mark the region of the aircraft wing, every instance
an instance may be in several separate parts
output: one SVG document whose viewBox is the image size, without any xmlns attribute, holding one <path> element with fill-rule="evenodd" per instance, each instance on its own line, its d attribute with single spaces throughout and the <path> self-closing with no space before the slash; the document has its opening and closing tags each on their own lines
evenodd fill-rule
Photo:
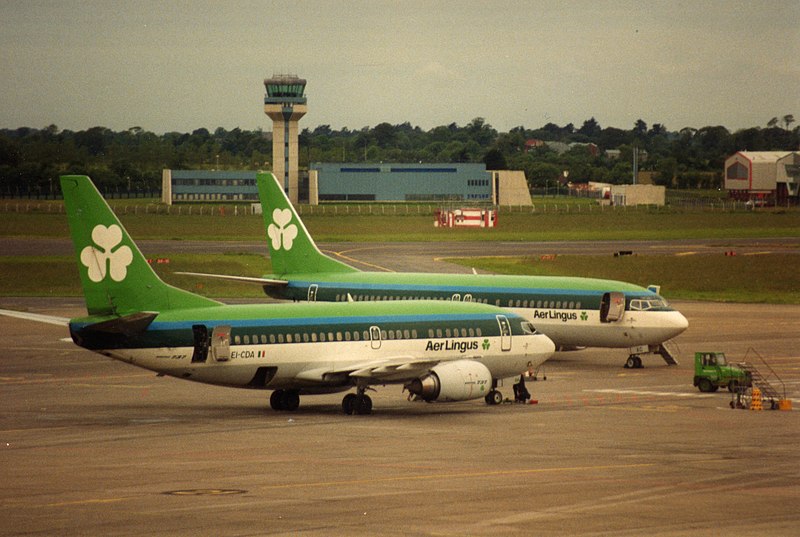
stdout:
<svg viewBox="0 0 800 537">
<path fill-rule="evenodd" d="M 32 313 L 10 310 L 0 309 L 0 315 L 18 318 L 55 325 L 68 327 L 70 319 L 69 318 Z"/>
<path fill-rule="evenodd" d="M 296 376 L 300 379 L 310 381 L 317 381 L 321 382 L 337 376 L 345 376 L 355 378 L 371 379 L 377 381 L 398 381 L 415 378 L 426 371 L 431 367 L 441 362 L 441 360 L 420 359 L 409 356 L 397 356 L 364 362 L 350 362 L 339 366 L 318 368 L 306 370 Z"/>
<path fill-rule="evenodd" d="M 288 281 L 284 280 L 255 277 L 238 276 L 218 274 L 187 272 L 175 272 L 174 274 L 194 276 L 200 277 L 221 279 L 229 281 L 233 281 L 256 284 L 264 286 L 271 286 L 280 287 L 288 285 Z"/>
</svg>

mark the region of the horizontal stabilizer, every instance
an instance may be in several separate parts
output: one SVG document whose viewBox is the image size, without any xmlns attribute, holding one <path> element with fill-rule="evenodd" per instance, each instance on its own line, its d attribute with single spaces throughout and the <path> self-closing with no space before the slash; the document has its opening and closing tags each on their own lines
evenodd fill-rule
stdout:
<svg viewBox="0 0 800 537">
<path fill-rule="evenodd" d="M 224 280 L 263 285 L 280 287 L 288 285 L 288 280 L 272 279 L 257 277 L 238 276 L 206 273 L 186 272 L 175 272 L 174 274 L 193 276 L 199 277 L 220 279 Z"/>
<path fill-rule="evenodd" d="M 86 326 L 83 330 L 96 333 L 115 334 L 120 334 L 129 337 L 144 332 L 147 328 L 158 315 L 158 312 L 140 312 L 115 318 Z"/>
<path fill-rule="evenodd" d="M 24 319 L 39 322 L 62 326 L 69 326 L 69 318 L 46 315 L 10 310 L 0 309 L 0 315 Z"/>
</svg>

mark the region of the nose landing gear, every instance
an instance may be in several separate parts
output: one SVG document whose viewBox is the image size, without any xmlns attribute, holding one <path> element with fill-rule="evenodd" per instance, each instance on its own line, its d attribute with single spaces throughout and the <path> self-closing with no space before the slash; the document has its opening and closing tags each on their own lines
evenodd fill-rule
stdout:
<svg viewBox="0 0 800 537">
<path fill-rule="evenodd" d="M 628 358 L 624 366 L 625 369 L 632 368 L 643 368 L 641 356 L 631 354 Z"/>
</svg>

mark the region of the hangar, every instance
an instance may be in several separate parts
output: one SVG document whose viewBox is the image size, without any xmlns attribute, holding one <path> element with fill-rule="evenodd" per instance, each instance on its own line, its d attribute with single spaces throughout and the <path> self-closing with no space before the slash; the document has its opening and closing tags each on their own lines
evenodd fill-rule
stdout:
<svg viewBox="0 0 800 537">
<path fill-rule="evenodd" d="M 313 163 L 310 168 L 318 173 L 319 201 L 439 201 L 462 200 L 491 201 L 491 181 L 484 164 L 382 164 L 360 163 Z"/>
<path fill-rule="evenodd" d="M 531 199 L 524 173 L 520 171 L 488 171 L 483 163 L 458 163 L 436 164 L 408 163 L 311 163 L 309 185 L 318 185 L 318 201 L 453 201 L 499 205 L 531 205 Z"/>
<path fill-rule="evenodd" d="M 756 152 L 739 151 L 725 160 L 725 188 L 732 198 L 743 201 L 751 201 L 761 204 L 772 204 L 785 205 L 791 203 L 797 204 L 800 197 L 800 152 L 784 151 Z"/>
</svg>

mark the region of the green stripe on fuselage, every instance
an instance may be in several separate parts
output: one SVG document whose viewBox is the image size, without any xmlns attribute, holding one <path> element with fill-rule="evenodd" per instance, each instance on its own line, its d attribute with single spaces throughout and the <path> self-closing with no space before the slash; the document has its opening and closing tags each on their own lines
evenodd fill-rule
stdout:
<svg viewBox="0 0 800 537">
<path fill-rule="evenodd" d="M 319 286 L 316 295 L 316 301 L 345 301 L 348 293 L 356 300 L 367 299 L 372 300 L 425 299 L 451 299 L 456 293 L 462 301 L 465 295 L 471 295 L 472 300 L 508 307 L 510 301 L 579 302 L 582 309 L 597 309 L 605 292 L 622 292 L 629 298 L 657 298 L 656 294 L 645 288 L 625 282 L 588 278 L 532 276 L 454 274 L 395 273 L 358 272 L 345 274 L 292 274 L 289 285 L 283 290 L 285 298 L 307 300 L 309 286 L 315 284 Z"/>
</svg>

